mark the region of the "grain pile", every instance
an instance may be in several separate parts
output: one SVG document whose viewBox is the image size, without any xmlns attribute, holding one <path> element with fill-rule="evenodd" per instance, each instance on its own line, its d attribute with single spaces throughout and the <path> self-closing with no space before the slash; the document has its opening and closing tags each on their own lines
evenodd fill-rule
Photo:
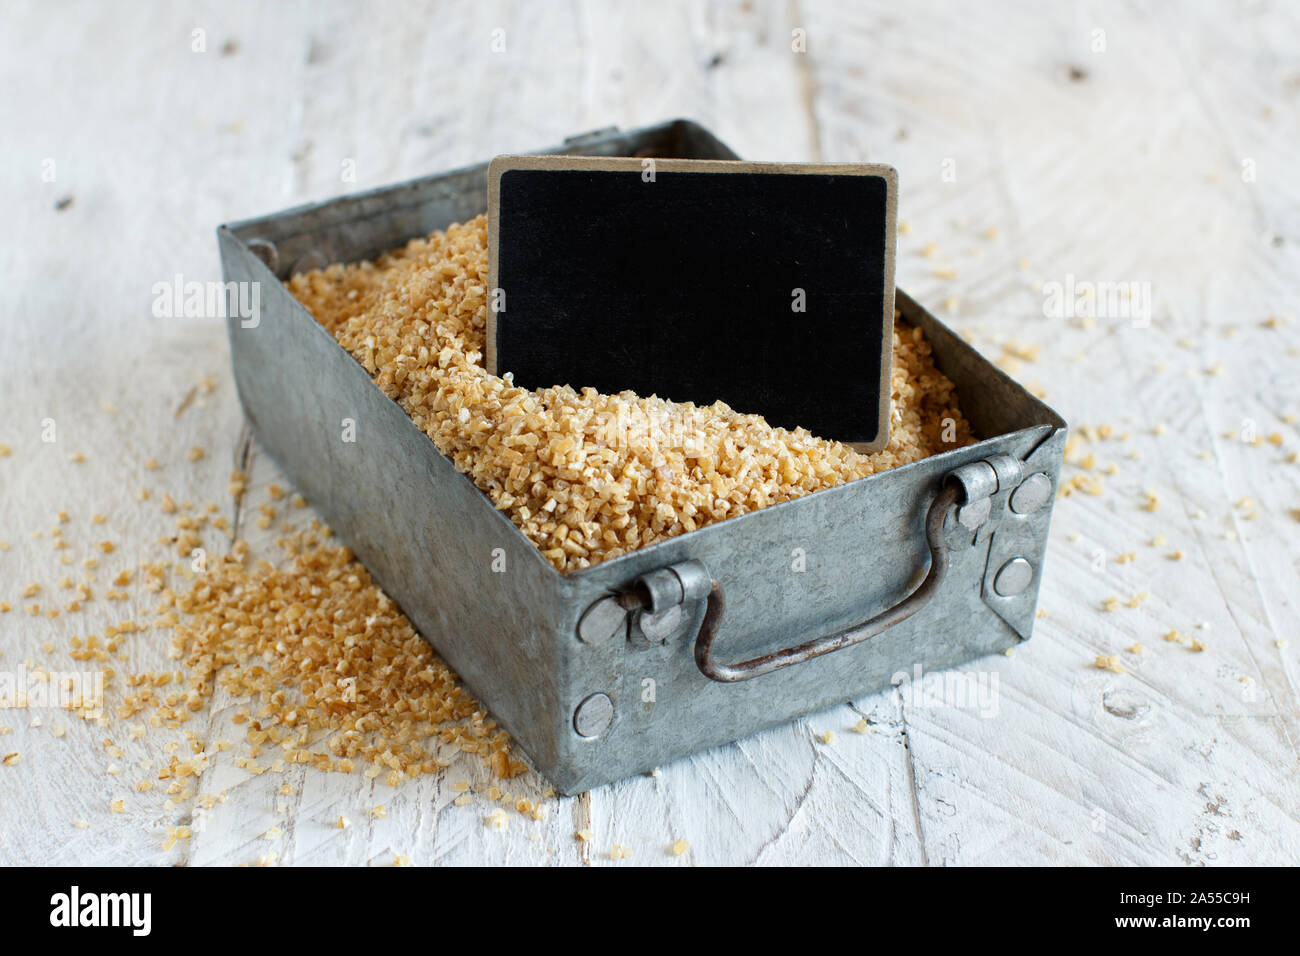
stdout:
<svg viewBox="0 0 1300 956">
<path fill-rule="evenodd" d="M 564 386 L 529 391 L 483 368 L 488 276 L 486 217 L 481 216 L 366 262 L 293 276 L 287 287 L 452 460 L 562 572 L 575 570 L 707 525 L 971 443 L 971 431 L 959 408 L 954 385 L 936 369 L 921 331 L 896 321 L 892 378 L 891 442 L 884 451 L 867 457 L 838 442 L 770 426 L 759 416 L 739 413 L 721 402 L 705 407 L 624 393 L 611 396 Z"/>
<path fill-rule="evenodd" d="M 194 792 L 217 753 L 236 749 L 232 742 L 188 729 L 196 717 L 208 721 L 232 703 L 228 719 L 244 740 L 229 760 L 250 774 L 282 774 L 299 764 L 324 772 L 359 773 L 395 787 L 405 780 L 444 771 L 459 752 L 469 754 L 498 779 L 513 778 L 527 769 L 511 752 L 509 737 L 466 690 L 347 548 L 333 543 L 331 531 L 313 519 L 307 526 L 276 510 L 286 493 L 273 483 L 258 510 L 257 528 L 266 532 L 278 518 L 280 565 L 250 559 L 250 546 L 213 501 L 205 506 L 139 490 L 139 501 L 154 501 L 169 530 L 156 543 L 174 558 L 126 564 L 121 558 L 142 541 L 97 540 L 110 519 L 102 513 L 80 522 L 61 510 L 50 532 L 33 532 L 33 541 L 47 540 L 58 559 L 58 581 L 30 582 L 19 593 L 24 616 L 67 621 L 66 657 L 75 663 L 25 661 L 23 676 L 0 673 L 0 709 L 50 706 L 111 733 L 101 739 L 111 777 L 142 769 L 130 789 L 135 795 L 161 794 L 167 811 L 195 798 L 205 811 L 224 795 Z M 126 619 L 104 607 L 114 620 L 89 634 L 75 621 L 99 602 L 140 613 Z M 235 471 L 229 484 L 232 498 L 251 512 L 246 475 Z M 151 729 L 184 735 L 165 744 L 163 755 L 142 746 Z M 157 666 L 160 647 L 149 633 L 170 633 L 170 663 Z M 0 747 L 0 766 L 16 766 L 23 756 L 17 749 Z M 79 584 L 70 576 L 77 547 L 83 549 Z M 128 812 L 127 798 L 118 796 L 108 806 L 112 813 Z M 171 828 L 167 849 L 189 828 Z M 487 787 L 488 800 L 507 799 L 499 788 Z M 295 511 L 308 505 L 299 495 L 286 502 Z M 526 814 L 537 820 L 545 811 L 529 803 Z M 56 643 L 44 641 L 41 653 L 55 655 Z M 68 729 L 56 723 L 51 734 L 61 739 Z M 0 600 L 0 617 L 15 609 Z M 0 720 L 0 738 L 13 730 Z"/>
<path fill-rule="evenodd" d="M 396 786 L 402 779 L 437 772 L 446 766 L 424 745 L 432 739 L 481 756 L 495 776 L 506 778 L 524 771 L 524 765 L 510 756 L 508 736 L 491 720 L 346 547 L 331 547 L 310 531 L 281 541 L 290 561 L 282 568 L 264 561 L 249 565 L 247 542 L 236 542 L 231 552 L 181 593 L 164 592 L 162 625 L 174 627 L 173 648 L 186 669 L 186 691 L 169 700 L 157 701 L 150 679 L 127 696 L 117 716 L 129 718 L 134 709 L 153 704 L 157 715 L 172 721 L 182 709 L 198 710 L 219 684 L 235 698 L 256 700 L 261 706 L 254 714 L 242 708 L 235 723 L 246 724 L 253 762 L 265 747 L 280 762 L 309 764 L 323 771 L 348 772 L 367 764 L 366 774 Z M 263 766 L 246 760 L 244 765 L 258 772 Z"/>
</svg>

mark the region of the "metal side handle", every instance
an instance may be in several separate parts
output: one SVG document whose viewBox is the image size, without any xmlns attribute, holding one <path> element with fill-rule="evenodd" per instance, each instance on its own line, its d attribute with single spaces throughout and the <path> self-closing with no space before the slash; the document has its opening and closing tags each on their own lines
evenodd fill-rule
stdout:
<svg viewBox="0 0 1300 956">
<path fill-rule="evenodd" d="M 694 647 L 694 658 L 701 672 L 712 680 L 728 683 L 746 680 L 861 643 L 912 616 L 931 599 L 944 579 L 949 566 L 949 550 L 945 534 L 945 523 L 949 514 L 966 496 L 963 481 L 952 481 L 939 491 L 929 508 L 925 523 L 930 562 L 928 573 L 917 587 L 897 604 L 859 624 L 805 643 L 734 664 L 721 663 L 715 656 L 714 647 L 725 609 L 724 591 L 699 561 L 689 561 L 653 572 L 640 580 L 637 587 L 621 599 L 625 609 L 652 611 L 683 600 L 703 597 L 707 587 L 707 607 Z"/>
</svg>

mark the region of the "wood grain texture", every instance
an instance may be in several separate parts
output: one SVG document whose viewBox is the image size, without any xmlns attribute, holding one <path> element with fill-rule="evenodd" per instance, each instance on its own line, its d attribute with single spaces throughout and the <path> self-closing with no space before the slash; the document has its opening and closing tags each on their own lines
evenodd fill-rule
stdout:
<svg viewBox="0 0 1300 956">
<path fill-rule="evenodd" d="M 244 864 L 270 852 L 286 864 L 482 863 L 611 865 L 615 843 L 632 851 L 620 864 L 1295 863 L 1300 860 L 1300 515 L 1299 410 L 1300 185 L 1290 168 L 1300 141 L 1300 17 L 1287 4 L 1001 3 L 972 11 L 949 4 L 784 2 L 630 5 L 588 1 L 570 5 L 486 3 L 392 4 L 16 4 L 0 37 L 6 134 L 0 153 L 0 206 L 9 211 L 0 256 L 0 441 L 13 449 L 0 463 L 0 601 L 0 669 L 63 667 L 62 646 L 153 607 L 143 590 L 52 619 L 23 613 L 24 605 L 61 603 L 59 577 L 85 578 L 81 562 L 102 539 L 118 543 L 93 574 L 98 594 L 117 569 L 155 558 L 172 522 L 156 507 L 163 491 L 235 515 L 226 477 L 246 453 L 221 320 L 153 317 L 155 282 L 217 278 L 215 224 L 553 142 L 590 128 L 695 117 L 748 159 L 888 163 L 900 171 L 898 281 L 1077 424 L 1111 424 L 1114 438 L 1081 446 L 1105 491 L 1058 501 L 1036 635 L 1012 657 L 978 661 L 962 672 L 997 689 L 994 712 L 879 694 L 574 799 L 548 799 L 532 773 L 507 789 L 548 806 L 547 819 L 486 827 L 487 800 L 456 807 L 454 783 L 486 784 L 478 765 L 460 757 L 445 775 L 390 788 L 365 779 L 301 771 L 251 776 L 214 742 L 241 739 L 222 691 L 190 726 L 214 756 L 195 793 L 228 793 L 216 807 L 130 790 L 182 737 L 156 728 L 134 741 L 121 721 L 94 728 L 54 712 L 0 711 L 0 751 L 22 759 L 0 769 L 0 862 Z M 1149 282 L 1151 319 L 1047 317 L 1044 283 Z M 253 511 L 280 475 L 255 448 L 240 533 L 269 554 L 276 529 L 257 529 Z M 162 634 L 129 637 L 127 668 L 168 666 Z M 163 850 L 166 826 L 192 825 L 194 837 Z M 1173 627 L 1205 644 L 1202 653 L 1161 639 Z M 61 552 L 50 535 L 60 509 L 70 512 Z M 1122 675 L 1090 666 L 1103 653 L 1123 658 Z M 17 598 L 28 581 L 43 584 L 36 599 Z M 792 31 L 803 31 L 807 53 L 791 52 Z"/>
</svg>

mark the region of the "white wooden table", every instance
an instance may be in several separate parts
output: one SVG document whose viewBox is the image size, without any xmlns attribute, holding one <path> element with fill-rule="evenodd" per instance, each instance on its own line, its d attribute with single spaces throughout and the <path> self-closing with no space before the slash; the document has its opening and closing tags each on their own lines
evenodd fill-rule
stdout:
<svg viewBox="0 0 1300 956">
<path fill-rule="evenodd" d="M 1300 425 L 1300 327 L 1294 319 L 1300 271 L 1300 16 L 1285 4 L 918 4 L 754 2 L 697 4 L 271 4 L 11 4 L 0 39 L 4 139 L 0 151 L 0 441 L 13 449 L 0 463 L 0 601 L 0 669 L 62 667 L 65 642 L 154 606 L 144 592 L 53 619 L 23 614 L 19 590 L 38 581 L 49 599 L 99 539 L 118 542 L 95 576 L 102 593 L 114 568 L 158 557 L 161 493 L 234 508 L 225 488 L 242 433 L 221 321 L 151 316 L 155 282 L 217 278 L 216 224 L 557 141 L 585 129 L 693 116 L 750 159 L 891 162 L 901 173 L 899 282 L 1047 398 L 1074 425 L 1112 425 L 1112 438 L 1080 445 L 1066 475 L 1101 479 L 1100 495 L 1078 491 L 1058 503 L 1035 638 L 1012 656 L 973 663 L 971 675 L 998 680 L 996 716 L 879 694 L 578 798 L 550 800 L 547 820 L 484 826 L 491 804 L 453 805 L 455 782 L 486 783 L 474 761 L 392 791 L 359 775 L 248 775 L 217 753 L 197 789 L 229 796 L 211 812 L 129 789 L 135 763 L 165 759 L 168 731 L 131 741 L 120 722 L 99 729 L 51 712 L 0 712 L 0 751 L 21 757 L 0 770 L 0 863 L 247 863 L 272 852 L 282 864 L 489 863 L 602 865 L 712 863 L 1294 863 L 1300 860 L 1300 634 Z M 1045 316 L 1045 282 L 1149 282 L 1151 320 Z M 230 736 L 231 701 L 220 696 L 193 726 L 205 741 Z M 165 634 L 132 639 L 131 667 L 165 667 Z M 73 566 L 60 567 L 50 533 L 60 509 Z M 254 454 L 252 502 L 279 476 Z M 194 825 L 194 836 L 164 850 L 166 826 Z M 530 773 L 507 789 L 535 799 L 544 783 Z M 1118 655 L 1124 674 L 1093 668 L 1097 655 Z M 1205 647 L 1162 640 L 1172 628 Z M 270 547 L 248 518 L 240 533 Z"/>
</svg>

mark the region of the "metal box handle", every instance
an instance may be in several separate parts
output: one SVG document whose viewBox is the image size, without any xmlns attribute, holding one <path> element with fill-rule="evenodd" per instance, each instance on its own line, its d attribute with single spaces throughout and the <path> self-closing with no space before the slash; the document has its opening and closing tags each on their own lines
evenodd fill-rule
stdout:
<svg viewBox="0 0 1300 956">
<path fill-rule="evenodd" d="M 707 592 L 706 611 L 694 645 L 694 658 L 701 672 L 712 680 L 729 683 L 746 680 L 861 643 L 910 617 L 928 603 L 942 582 L 949 567 L 949 551 L 945 528 L 950 513 L 965 499 L 970 499 L 971 486 L 964 475 L 954 473 L 932 501 L 925 521 L 927 541 L 931 557 L 928 573 L 914 590 L 893 606 L 859 624 L 796 646 L 787 648 L 735 664 L 722 664 L 714 655 L 714 645 L 725 609 L 723 588 L 698 561 L 688 561 L 652 572 L 639 580 L 635 589 L 621 597 L 620 603 L 625 610 L 657 611 L 664 607 L 687 600 L 697 600 Z"/>
<path fill-rule="evenodd" d="M 944 579 L 949 566 L 949 551 L 945 534 L 945 519 L 961 498 L 961 489 L 955 484 L 941 489 L 931 504 L 925 521 L 927 541 L 931 556 L 930 568 L 922 582 L 908 595 L 896 604 L 859 624 L 796 646 L 783 649 L 736 664 L 722 664 L 714 655 L 714 645 L 725 608 L 723 590 L 715 580 L 711 582 L 706 611 L 694 648 L 694 657 L 701 672 L 712 680 L 731 683 L 746 680 L 861 643 L 910 617 L 928 603 Z"/>
</svg>

